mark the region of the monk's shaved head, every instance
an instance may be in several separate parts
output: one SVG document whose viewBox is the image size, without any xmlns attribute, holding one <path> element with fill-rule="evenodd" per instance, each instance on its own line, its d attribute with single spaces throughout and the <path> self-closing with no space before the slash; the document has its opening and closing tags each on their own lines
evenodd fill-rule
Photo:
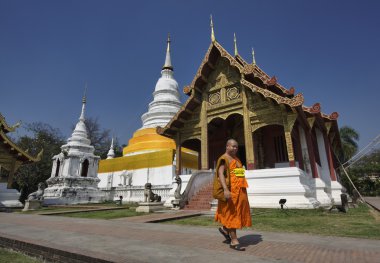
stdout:
<svg viewBox="0 0 380 263">
<path fill-rule="evenodd" d="M 238 145 L 237 141 L 233 139 L 229 139 L 226 144 L 226 154 L 228 154 L 232 157 L 234 158 L 236 156 L 238 149 Z"/>
<path fill-rule="evenodd" d="M 238 144 L 238 142 L 234 139 L 228 139 L 227 144 L 226 142 L 226 146 L 233 144 L 236 144 L 234 143 Z"/>
</svg>

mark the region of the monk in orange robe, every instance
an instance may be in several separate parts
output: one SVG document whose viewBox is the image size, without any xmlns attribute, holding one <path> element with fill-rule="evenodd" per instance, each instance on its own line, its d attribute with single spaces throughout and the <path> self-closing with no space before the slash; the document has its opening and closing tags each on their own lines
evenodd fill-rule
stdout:
<svg viewBox="0 0 380 263">
<path fill-rule="evenodd" d="M 237 238 L 236 228 L 249 227 L 252 225 L 251 219 L 250 208 L 246 188 L 248 188 L 248 184 L 245 178 L 241 162 L 236 156 L 238 149 L 238 144 L 235 140 L 231 139 L 227 141 L 226 149 L 226 153 L 219 158 L 216 169 L 218 179 L 223 188 L 225 201 L 219 200 L 218 202 L 218 206 L 215 217 L 215 221 L 219 222 L 224 226 L 219 228 L 219 230 L 230 244 L 230 247 L 239 251 L 244 251 L 245 249 L 241 247 Z"/>
</svg>

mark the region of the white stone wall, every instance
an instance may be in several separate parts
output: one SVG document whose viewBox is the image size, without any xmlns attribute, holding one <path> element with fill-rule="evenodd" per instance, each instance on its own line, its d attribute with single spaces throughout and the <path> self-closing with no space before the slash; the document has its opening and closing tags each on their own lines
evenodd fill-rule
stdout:
<svg viewBox="0 0 380 263">
<path fill-rule="evenodd" d="M 7 187 L 7 183 L 0 183 L 0 208 L 4 207 L 11 208 L 19 208 L 23 207 L 23 204 L 19 201 L 20 195 L 20 193 L 15 189 L 8 189 Z"/>
<path fill-rule="evenodd" d="M 318 200 L 314 198 L 311 187 L 309 184 L 308 175 L 298 168 L 296 167 L 291 167 L 287 168 L 266 169 L 254 170 L 246 170 L 246 178 L 249 186 L 247 190 L 250 204 L 251 207 L 276 208 L 280 208 L 279 200 L 283 198 L 287 199 L 286 206 L 290 208 L 314 208 L 320 205 L 319 204 Z"/>
<path fill-rule="evenodd" d="M 147 168 L 132 170 L 124 170 L 115 172 L 105 173 L 100 173 L 97 175 L 100 180 L 98 187 L 103 189 L 104 188 L 116 187 L 129 186 L 144 186 L 148 182 L 153 185 L 171 185 L 172 181 L 175 176 L 175 166 L 171 165 L 159 167 L 151 168 Z"/>
</svg>

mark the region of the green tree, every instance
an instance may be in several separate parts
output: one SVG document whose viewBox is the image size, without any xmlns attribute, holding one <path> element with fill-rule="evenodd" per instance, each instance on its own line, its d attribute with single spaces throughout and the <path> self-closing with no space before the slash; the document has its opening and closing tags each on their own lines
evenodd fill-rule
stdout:
<svg viewBox="0 0 380 263">
<path fill-rule="evenodd" d="M 352 128 L 348 126 L 344 126 L 339 129 L 342 145 L 342 150 L 343 150 L 342 154 L 340 154 L 339 158 L 341 163 L 344 163 L 354 156 L 358 149 L 358 143 L 359 137 L 360 137 L 358 132 Z"/>
<path fill-rule="evenodd" d="M 26 129 L 30 135 L 21 136 L 16 142 L 21 148 L 26 150 L 33 155 L 37 155 L 43 148 L 43 154 L 41 160 L 38 162 L 21 166 L 15 175 L 14 186 L 17 189 L 21 192 L 20 201 L 24 202 L 27 196 L 32 192 L 36 191 L 39 182 L 45 182 L 50 177 L 52 166 L 52 157 L 61 152 L 60 146 L 64 144 L 64 138 L 61 133 L 60 130 L 52 127 L 48 124 L 40 122 L 34 122 L 36 123 L 26 124 Z"/>
<path fill-rule="evenodd" d="M 348 172 L 351 178 L 361 194 L 367 196 L 379 196 L 380 194 L 380 148 L 371 152 L 349 167 Z M 349 192 L 353 191 L 349 186 Z"/>
</svg>

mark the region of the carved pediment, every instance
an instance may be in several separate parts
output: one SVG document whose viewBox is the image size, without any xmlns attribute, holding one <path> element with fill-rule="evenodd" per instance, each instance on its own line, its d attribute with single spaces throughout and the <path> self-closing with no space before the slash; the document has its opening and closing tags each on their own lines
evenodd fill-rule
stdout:
<svg viewBox="0 0 380 263">
<path fill-rule="evenodd" d="M 224 58 L 220 58 L 216 64 L 216 65 L 215 69 L 211 73 L 208 78 L 208 82 L 207 91 L 212 92 L 228 86 L 232 85 L 240 81 L 240 75 L 236 69 L 230 66 L 228 60 Z"/>
<path fill-rule="evenodd" d="M 268 114 L 278 115 L 279 113 L 281 116 L 281 110 L 279 106 L 271 101 L 270 99 L 264 99 L 259 95 L 256 93 L 249 92 L 249 94 L 248 99 L 252 101 L 249 103 L 250 107 L 249 106 L 249 111 L 263 114 L 267 113 Z"/>
</svg>

